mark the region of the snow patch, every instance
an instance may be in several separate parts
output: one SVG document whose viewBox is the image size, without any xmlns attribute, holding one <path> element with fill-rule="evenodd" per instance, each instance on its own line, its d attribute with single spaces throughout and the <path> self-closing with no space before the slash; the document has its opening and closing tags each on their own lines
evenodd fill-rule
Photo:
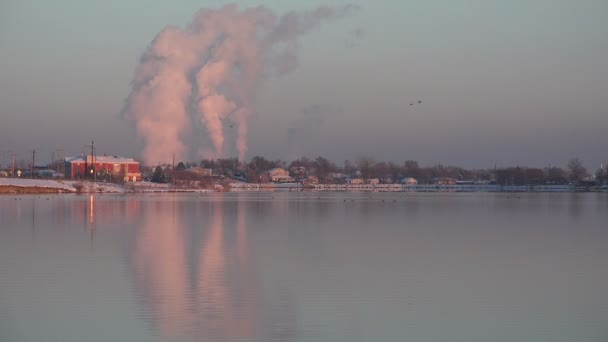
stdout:
<svg viewBox="0 0 608 342">
<path fill-rule="evenodd" d="M 0 186 L 4 186 L 29 187 L 54 188 L 69 191 L 76 191 L 76 188 L 69 182 L 65 182 L 53 180 L 39 179 L 32 179 L 10 178 L 0 178 Z"/>
</svg>

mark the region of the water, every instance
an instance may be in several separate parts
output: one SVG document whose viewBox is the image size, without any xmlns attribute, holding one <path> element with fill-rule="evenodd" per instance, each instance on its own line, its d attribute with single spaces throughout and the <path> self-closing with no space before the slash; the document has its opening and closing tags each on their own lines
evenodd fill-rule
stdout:
<svg viewBox="0 0 608 342">
<path fill-rule="evenodd" d="M 427 341 L 431 342 L 520 341 L 608 341 L 608 194 L 579 194 L 269 193 L 0 196 L 0 341 Z"/>
</svg>

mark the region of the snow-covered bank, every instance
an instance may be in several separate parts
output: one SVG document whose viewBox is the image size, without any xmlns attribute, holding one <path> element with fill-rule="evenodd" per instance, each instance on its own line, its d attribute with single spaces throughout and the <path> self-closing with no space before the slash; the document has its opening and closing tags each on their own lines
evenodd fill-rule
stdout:
<svg viewBox="0 0 608 342">
<path fill-rule="evenodd" d="M 162 184 L 147 182 L 126 183 L 125 185 L 121 185 L 112 183 L 66 180 L 33 179 L 11 178 L 0 178 L 0 194 L 26 194 L 49 193 L 129 193 L 152 192 L 211 192 L 215 190 L 183 187 L 176 187 L 169 184 Z"/>
<path fill-rule="evenodd" d="M 0 178 L 0 193 L 76 193 L 80 192 L 85 193 L 99 192 L 120 193 L 125 192 L 125 188 L 121 185 L 109 183 L 97 182 L 65 180 L 35 179 L 9 178 Z"/>
<path fill-rule="evenodd" d="M 65 193 L 76 192 L 77 190 L 71 182 L 65 182 L 52 180 L 32 179 L 8 178 L 0 178 L 0 194 L 5 193 Z"/>
</svg>

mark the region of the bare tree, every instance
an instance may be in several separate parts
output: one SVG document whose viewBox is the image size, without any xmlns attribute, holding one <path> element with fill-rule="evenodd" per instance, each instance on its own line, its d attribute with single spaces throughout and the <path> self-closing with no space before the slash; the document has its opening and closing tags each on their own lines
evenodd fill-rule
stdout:
<svg viewBox="0 0 608 342">
<path fill-rule="evenodd" d="M 568 182 L 566 172 L 562 169 L 558 167 L 550 167 L 545 170 L 546 176 L 546 182 L 549 184 L 565 184 Z"/>
<path fill-rule="evenodd" d="M 567 166 L 571 180 L 575 182 L 580 182 L 584 177 L 588 175 L 586 168 L 583 165 L 582 161 L 577 158 L 573 158 L 568 162 Z"/>
<path fill-rule="evenodd" d="M 400 166 L 393 162 L 389 162 L 388 165 L 388 171 L 390 175 L 392 182 L 397 182 L 402 179 L 402 174 Z"/>
<path fill-rule="evenodd" d="M 418 162 L 414 160 L 408 160 L 404 162 L 403 167 L 403 172 L 402 176 L 404 176 L 418 178 L 421 176 L 420 168 Z"/>
<path fill-rule="evenodd" d="M 361 173 L 362 178 L 367 181 L 370 177 L 373 165 L 375 164 L 374 160 L 372 158 L 365 156 L 361 156 L 357 161 L 357 166 L 359 170 Z"/>
<path fill-rule="evenodd" d="M 371 178 L 385 178 L 388 176 L 390 177 L 389 169 L 389 165 L 385 162 L 379 162 L 374 164 L 372 170 L 371 174 Z"/>
<path fill-rule="evenodd" d="M 348 160 L 346 160 L 344 161 L 343 170 L 344 174 L 350 176 L 356 171 L 356 167 L 353 164 L 353 163 Z"/>
<path fill-rule="evenodd" d="M 327 176 L 330 172 L 334 172 L 337 168 L 334 163 L 320 156 L 315 159 L 313 163 L 315 167 L 316 176 L 318 177 L 319 181 L 324 182 L 324 181 L 327 177 Z"/>
<path fill-rule="evenodd" d="M 608 173 L 604 167 L 603 168 L 603 164 L 596 172 L 596 178 L 599 183 L 602 184 L 608 180 Z"/>
</svg>

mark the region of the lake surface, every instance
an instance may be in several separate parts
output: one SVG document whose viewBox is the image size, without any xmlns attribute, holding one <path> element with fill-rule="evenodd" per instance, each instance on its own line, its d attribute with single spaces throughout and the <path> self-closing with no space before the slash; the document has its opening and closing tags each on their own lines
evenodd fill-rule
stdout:
<svg viewBox="0 0 608 342">
<path fill-rule="evenodd" d="M 0 196 L 0 341 L 365 341 L 492 342 L 533 341 L 608 341 L 608 194 L 396 193 L 216 193 L 192 194 Z"/>
</svg>

